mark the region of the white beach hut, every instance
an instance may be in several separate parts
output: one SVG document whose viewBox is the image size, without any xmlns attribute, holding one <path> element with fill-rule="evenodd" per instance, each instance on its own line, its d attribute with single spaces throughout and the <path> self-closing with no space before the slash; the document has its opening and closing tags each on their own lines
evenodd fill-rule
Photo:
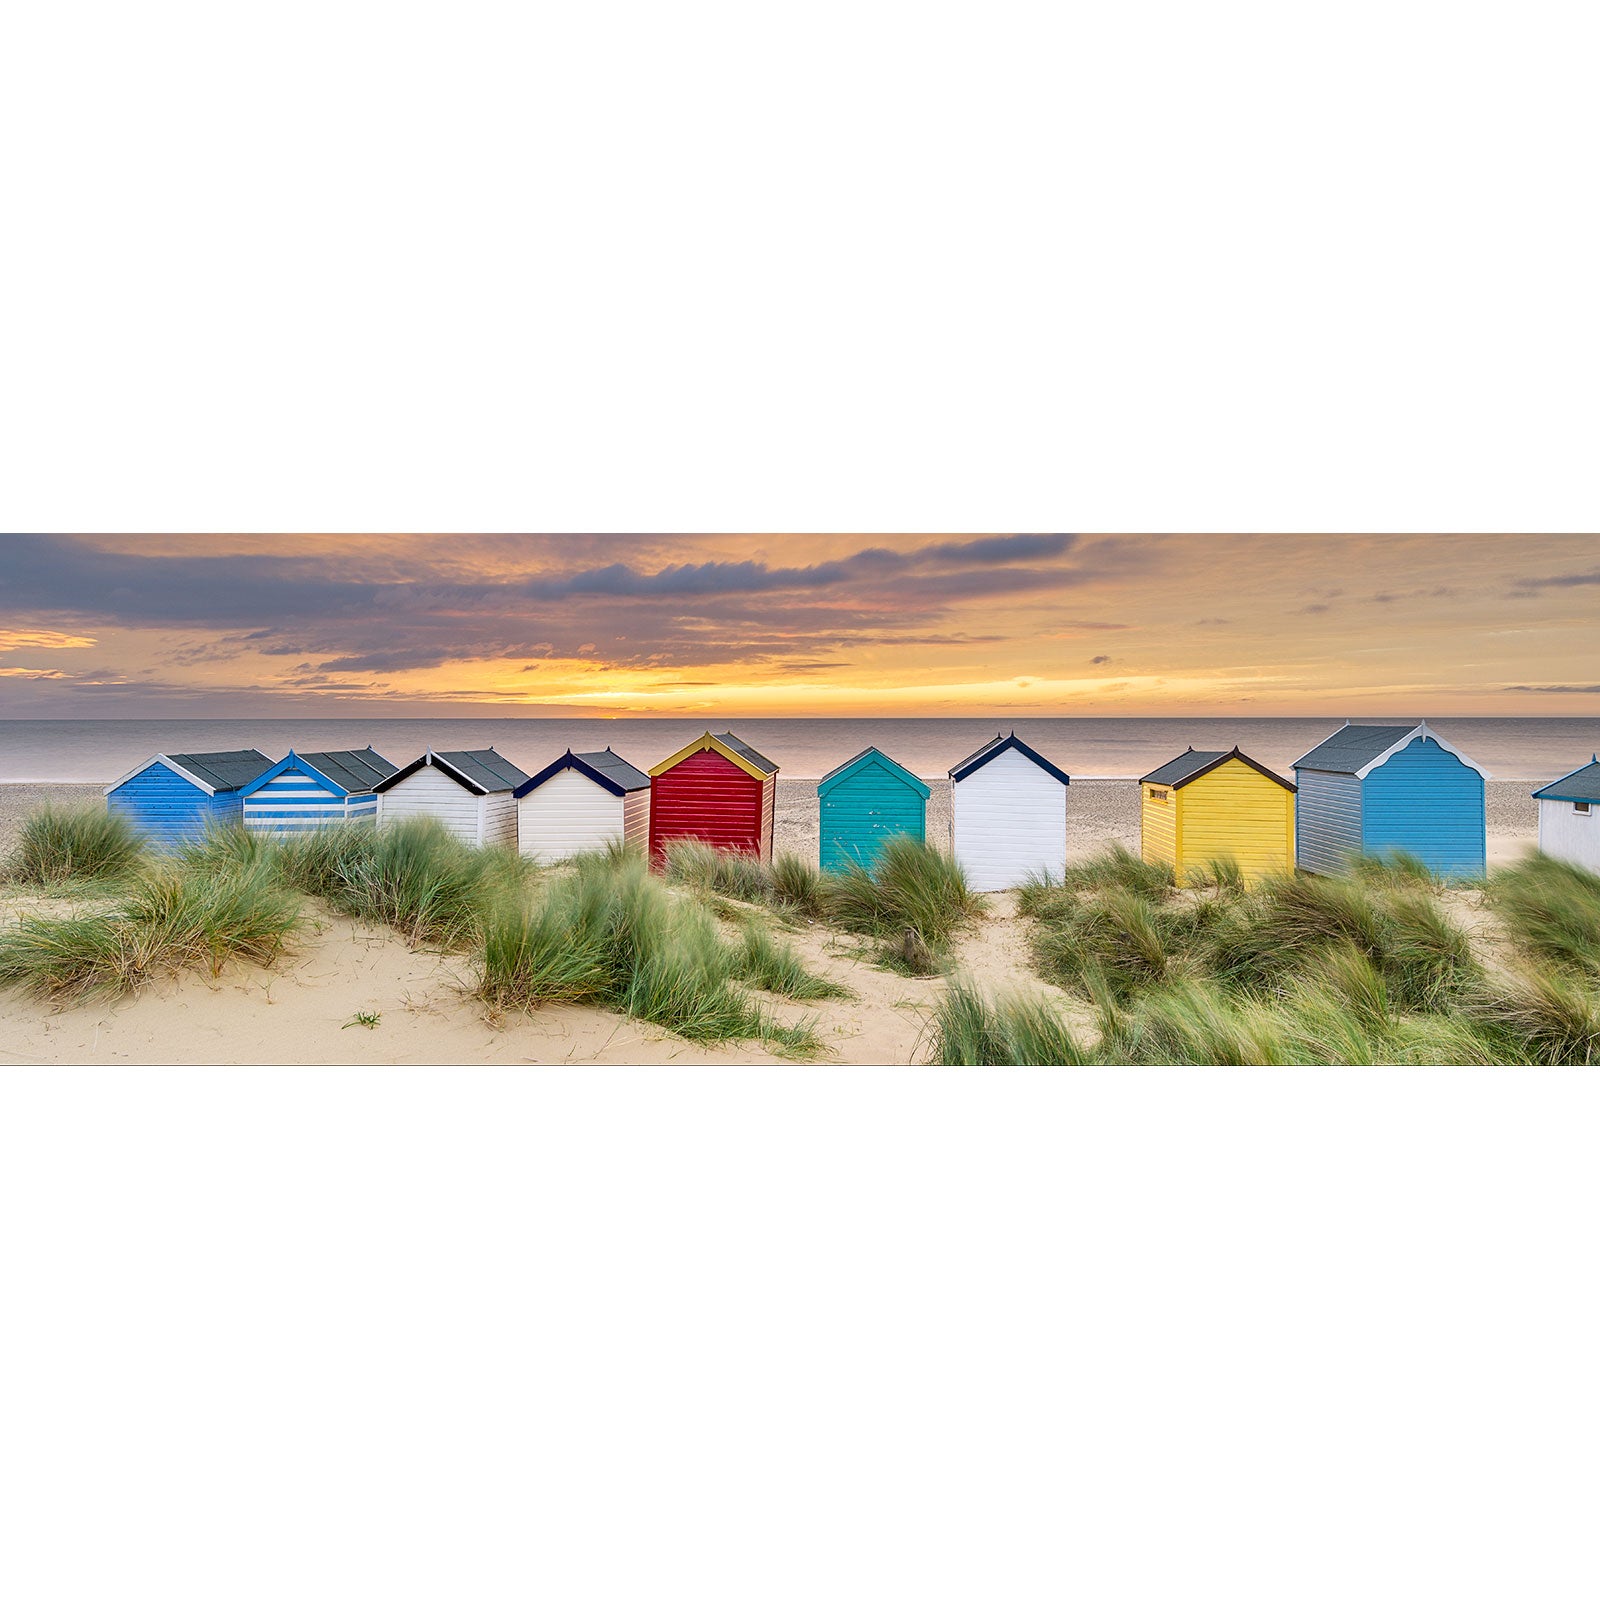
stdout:
<svg viewBox="0 0 1600 1600">
<path fill-rule="evenodd" d="M 585 851 L 601 849 L 612 843 L 634 844 L 642 854 L 648 849 L 651 780 L 648 774 L 630 764 L 608 748 L 604 752 L 574 753 L 570 749 L 516 789 L 518 846 L 520 853 L 542 863 L 561 861 Z"/>
<path fill-rule="evenodd" d="M 1068 775 L 1012 734 L 997 736 L 950 771 L 952 849 L 973 890 L 994 891 L 1017 887 L 1032 874 L 1047 872 L 1060 876 L 1065 866 Z"/>
<path fill-rule="evenodd" d="M 517 839 L 517 812 L 514 792 L 529 775 L 491 749 L 435 753 L 430 749 L 421 757 L 373 786 L 378 798 L 378 825 L 382 827 L 408 817 L 427 816 L 437 818 L 454 836 L 473 846 L 504 845 L 515 848 Z"/>
<path fill-rule="evenodd" d="M 1587 765 L 1533 793 L 1539 804 L 1539 850 L 1545 854 L 1600 875 L 1600 755 L 1595 755 Z"/>
</svg>

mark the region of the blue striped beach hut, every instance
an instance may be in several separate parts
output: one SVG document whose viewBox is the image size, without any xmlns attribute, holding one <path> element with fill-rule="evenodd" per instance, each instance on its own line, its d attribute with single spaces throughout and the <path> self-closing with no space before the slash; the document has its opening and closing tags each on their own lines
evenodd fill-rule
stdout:
<svg viewBox="0 0 1600 1600">
<path fill-rule="evenodd" d="M 875 747 L 868 748 L 823 776 L 818 785 L 819 809 L 819 860 L 822 870 L 840 870 L 854 864 L 872 868 L 886 839 L 902 833 L 922 842 L 925 838 L 927 802 L 931 793 L 929 785 Z"/>
<path fill-rule="evenodd" d="M 1407 725 L 1348 724 L 1294 763 L 1298 792 L 1296 811 L 1296 857 L 1299 867 L 1318 873 L 1343 872 L 1351 856 L 1407 852 L 1441 877 L 1479 877 L 1486 871 L 1485 769 L 1423 722 Z"/>
<path fill-rule="evenodd" d="M 271 759 L 256 749 L 190 754 L 157 754 L 105 789 L 107 811 L 124 816 L 157 847 L 172 847 L 198 836 L 208 825 L 238 822 L 242 812 L 241 791 L 274 765 Z"/>
<path fill-rule="evenodd" d="M 242 790 L 243 824 L 249 831 L 279 836 L 302 832 L 327 824 L 347 822 L 375 823 L 379 804 L 373 786 L 398 770 L 395 764 L 368 746 L 365 750 L 289 754 Z"/>
</svg>

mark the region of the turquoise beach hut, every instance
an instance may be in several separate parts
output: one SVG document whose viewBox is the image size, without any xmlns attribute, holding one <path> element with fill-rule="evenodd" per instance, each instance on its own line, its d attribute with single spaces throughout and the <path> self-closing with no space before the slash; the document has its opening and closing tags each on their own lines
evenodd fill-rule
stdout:
<svg viewBox="0 0 1600 1600">
<path fill-rule="evenodd" d="M 929 786 L 897 762 L 872 746 L 826 774 L 819 782 L 819 860 L 822 870 L 841 870 L 854 863 L 871 868 L 885 840 L 900 833 L 924 841 Z"/>
<path fill-rule="evenodd" d="M 1441 877 L 1482 877 L 1486 862 L 1485 770 L 1423 722 L 1412 725 L 1346 725 L 1294 763 L 1298 792 L 1296 810 L 1296 861 L 1302 869 L 1327 875 L 1344 871 L 1351 856 L 1407 852 Z"/>
<path fill-rule="evenodd" d="M 108 811 L 125 817 L 156 847 L 173 847 L 198 836 L 210 825 L 240 821 L 242 790 L 274 765 L 271 759 L 256 749 L 190 754 L 156 754 L 104 790 Z"/>
<path fill-rule="evenodd" d="M 370 747 L 360 750 L 300 754 L 293 751 L 241 790 L 243 822 L 247 831 L 279 836 L 303 832 L 329 823 L 350 822 L 376 823 L 378 803 L 374 785 L 398 771 L 396 765 Z"/>
</svg>

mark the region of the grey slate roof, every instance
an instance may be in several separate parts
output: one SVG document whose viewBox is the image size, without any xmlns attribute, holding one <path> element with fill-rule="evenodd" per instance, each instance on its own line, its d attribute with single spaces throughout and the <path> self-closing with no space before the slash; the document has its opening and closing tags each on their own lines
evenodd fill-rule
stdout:
<svg viewBox="0 0 1600 1600">
<path fill-rule="evenodd" d="M 276 764 L 257 749 L 246 750 L 190 754 L 168 754 L 166 758 L 218 792 L 225 792 L 240 788 L 253 781 Z"/>
<path fill-rule="evenodd" d="M 1586 802 L 1593 804 L 1600 803 L 1600 755 L 1592 756 L 1590 763 L 1534 792 L 1533 798 Z"/>
<path fill-rule="evenodd" d="M 1145 776 L 1139 782 L 1161 784 L 1178 789 L 1198 777 L 1230 760 L 1236 760 L 1291 792 L 1298 792 L 1295 785 L 1247 755 L 1236 746 L 1232 750 L 1221 752 L 1199 752 L 1192 749 Z"/>
<path fill-rule="evenodd" d="M 1195 776 L 1214 763 L 1221 761 L 1227 752 L 1197 751 L 1191 749 L 1145 775 L 1140 782 L 1164 785 L 1175 785 Z"/>
<path fill-rule="evenodd" d="M 1294 767 L 1341 774 L 1354 774 L 1408 734 L 1416 731 L 1420 724 L 1389 725 L 1363 725 L 1351 724 L 1342 728 L 1294 763 Z"/>
<path fill-rule="evenodd" d="M 514 794 L 520 798 L 537 788 L 561 771 L 575 768 L 583 772 L 611 793 L 621 795 L 650 787 L 650 776 L 617 755 L 609 747 L 603 752 L 575 753 L 569 750 L 517 787 Z"/>
<path fill-rule="evenodd" d="M 374 792 L 383 793 L 428 764 L 436 764 L 475 794 L 484 794 L 510 791 L 526 781 L 528 775 L 491 748 L 477 751 L 427 752 L 404 768 L 399 769 L 373 785 Z"/>
<path fill-rule="evenodd" d="M 296 753 L 299 759 L 350 794 L 371 793 L 375 784 L 399 770 L 394 764 L 370 748 L 358 751 Z"/>
<path fill-rule="evenodd" d="M 473 781 L 485 794 L 514 789 L 527 779 L 527 774 L 490 748 L 476 751 L 436 752 L 436 758 L 447 762 Z"/>
<path fill-rule="evenodd" d="M 1064 784 L 1070 784 L 1069 776 L 1018 738 L 1013 732 L 1006 735 L 997 735 L 948 772 L 952 782 L 966 778 L 1008 749 L 1015 749 Z"/>
<path fill-rule="evenodd" d="M 774 774 L 779 770 L 778 764 L 762 755 L 746 742 L 729 732 L 714 736 L 765 773 Z"/>
</svg>

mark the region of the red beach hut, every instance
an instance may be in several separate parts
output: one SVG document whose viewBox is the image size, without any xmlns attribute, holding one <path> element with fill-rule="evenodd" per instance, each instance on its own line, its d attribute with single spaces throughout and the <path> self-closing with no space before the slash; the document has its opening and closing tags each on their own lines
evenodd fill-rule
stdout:
<svg viewBox="0 0 1600 1600">
<path fill-rule="evenodd" d="M 772 855 L 775 814 L 777 765 L 731 733 L 706 734 L 650 769 L 651 793 L 649 843 L 651 860 L 658 865 L 670 840 L 696 838 L 717 849 L 743 851 L 769 862 Z"/>
</svg>

